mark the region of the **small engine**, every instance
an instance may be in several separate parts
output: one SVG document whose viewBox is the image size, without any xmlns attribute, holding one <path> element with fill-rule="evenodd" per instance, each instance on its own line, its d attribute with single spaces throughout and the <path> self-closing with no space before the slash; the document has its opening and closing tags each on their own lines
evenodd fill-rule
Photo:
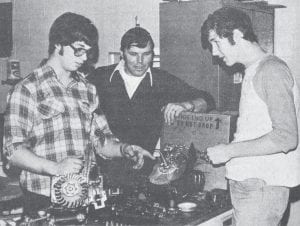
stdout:
<svg viewBox="0 0 300 226">
<path fill-rule="evenodd" d="M 51 190 L 51 200 L 52 204 L 48 209 L 43 209 L 38 213 L 39 217 L 32 218 L 26 217 L 17 225 L 24 226 L 34 226 L 39 225 L 43 226 L 69 225 L 76 225 L 84 223 L 87 220 L 89 212 L 93 206 L 94 211 L 95 210 L 105 207 L 105 202 L 107 199 L 106 193 L 103 188 L 103 176 L 99 172 L 100 170 L 90 162 L 84 166 L 81 174 L 69 174 L 52 177 Z"/>
<path fill-rule="evenodd" d="M 60 176 L 56 176 L 52 178 L 51 193 L 51 201 L 54 207 L 63 208 L 77 208 L 90 205 L 91 203 L 95 209 L 104 208 L 106 199 L 106 194 L 103 188 L 103 176 L 98 176 L 97 180 L 90 180 L 81 174 L 67 174 Z"/>
<path fill-rule="evenodd" d="M 187 167 L 188 160 L 189 154 L 189 149 L 188 149 L 183 145 L 166 144 L 162 150 L 158 152 L 159 160 L 159 161 L 154 167 L 152 172 L 149 177 L 150 182 L 158 185 L 169 184 L 170 182 L 175 180 L 182 176 L 182 175 L 185 171 Z"/>
<path fill-rule="evenodd" d="M 52 205 L 47 212 L 49 213 L 48 222 L 52 222 L 52 225 L 56 225 L 56 223 L 68 222 L 79 223 L 84 222 L 87 218 L 89 208 L 92 207 L 96 210 L 105 207 L 105 202 L 107 198 L 106 192 L 103 188 L 103 177 L 100 173 L 100 169 L 92 160 L 92 153 L 87 149 L 83 159 L 84 163 L 84 166 L 80 174 L 71 174 L 73 173 L 57 176 L 53 176 L 51 184 L 51 199 Z"/>
</svg>

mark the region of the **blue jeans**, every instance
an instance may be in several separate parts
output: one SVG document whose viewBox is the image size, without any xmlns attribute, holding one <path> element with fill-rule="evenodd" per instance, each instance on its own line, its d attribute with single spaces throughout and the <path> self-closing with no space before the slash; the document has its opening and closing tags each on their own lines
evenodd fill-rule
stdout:
<svg viewBox="0 0 300 226">
<path fill-rule="evenodd" d="M 268 186 L 264 180 L 252 178 L 243 181 L 239 181 L 229 180 L 230 190 L 231 199 L 234 211 L 233 212 L 233 225 L 240 226 L 278 226 L 287 207 L 289 196 L 289 188 L 280 186 Z"/>
</svg>

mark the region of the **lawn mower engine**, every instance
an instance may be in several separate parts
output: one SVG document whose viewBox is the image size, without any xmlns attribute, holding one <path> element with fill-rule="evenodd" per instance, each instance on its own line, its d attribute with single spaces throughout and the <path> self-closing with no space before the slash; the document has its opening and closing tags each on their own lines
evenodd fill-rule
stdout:
<svg viewBox="0 0 300 226">
<path fill-rule="evenodd" d="M 106 193 L 103 189 L 103 177 L 99 174 L 96 178 L 94 175 L 87 177 L 83 174 L 68 174 L 60 176 L 56 176 L 52 178 L 51 193 L 51 200 L 53 204 L 49 211 L 48 210 L 50 216 L 49 218 L 53 223 L 64 222 L 70 224 L 71 222 L 74 223 L 83 223 L 86 219 L 90 207 L 96 210 L 105 207 L 105 202 L 107 199 Z"/>
</svg>

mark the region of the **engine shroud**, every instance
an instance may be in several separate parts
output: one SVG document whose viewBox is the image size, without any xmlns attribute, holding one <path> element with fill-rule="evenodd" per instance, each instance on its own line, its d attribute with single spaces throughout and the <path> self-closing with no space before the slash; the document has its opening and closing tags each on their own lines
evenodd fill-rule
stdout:
<svg viewBox="0 0 300 226">
<path fill-rule="evenodd" d="M 99 172 L 97 167 L 91 167 L 91 168 L 87 177 L 86 174 L 69 174 L 57 176 L 52 177 L 51 190 L 51 202 L 55 208 L 72 209 L 79 209 L 85 207 L 89 205 L 93 205 L 95 210 L 97 209 L 105 207 L 105 202 L 107 199 L 106 193 L 103 187 L 103 177 Z"/>
<path fill-rule="evenodd" d="M 55 176 L 52 179 L 51 199 L 52 203 L 53 203 L 62 207 L 69 208 L 76 208 L 80 206 L 82 206 L 87 203 L 86 202 L 88 197 L 88 183 L 86 178 L 79 174 L 65 174 L 67 175 Z"/>
<path fill-rule="evenodd" d="M 172 181 L 173 181 L 181 177 L 186 170 L 189 159 L 189 149 L 185 148 L 187 147 L 183 145 L 173 144 L 166 144 L 162 150 L 160 151 L 161 159 L 153 168 L 153 170 L 150 175 L 149 179 L 151 183 L 159 185 L 168 184 Z"/>
</svg>

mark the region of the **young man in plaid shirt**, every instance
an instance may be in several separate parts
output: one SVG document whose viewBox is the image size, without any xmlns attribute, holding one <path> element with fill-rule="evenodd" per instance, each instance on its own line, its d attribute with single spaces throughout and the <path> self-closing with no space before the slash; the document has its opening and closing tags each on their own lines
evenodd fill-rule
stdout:
<svg viewBox="0 0 300 226">
<path fill-rule="evenodd" d="M 94 113 L 98 106 L 98 100 L 95 87 L 88 82 L 78 70 L 90 58 L 97 53 L 98 45 L 98 33 L 96 28 L 89 19 L 75 13 L 65 13 L 57 18 L 51 27 L 49 35 L 49 57 L 45 64 L 35 70 L 14 87 L 12 91 L 8 96 L 8 102 L 5 121 L 4 152 L 10 163 L 22 169 L 20 177 L 20 184 L 24 192 L 24 214 L 32 217 L 40 209 L 50 205 L 50 190 L 51 176 L 72 173 L 79 173 L 83 167 L 82 159 L 86 148 L 92 144 L 100 156 L 108 158 L 127 156 L 136 162 L 135 168 L 141 168 L 143 164 L 143 157 L 146 156 L 153 159 L 152 155 L 145 150 L 137 146 L 128 145 L 120 142 L 112 136 L 105 117 Z M 96 136 L 101 136 L 99 140 Z"/>
</svg>

